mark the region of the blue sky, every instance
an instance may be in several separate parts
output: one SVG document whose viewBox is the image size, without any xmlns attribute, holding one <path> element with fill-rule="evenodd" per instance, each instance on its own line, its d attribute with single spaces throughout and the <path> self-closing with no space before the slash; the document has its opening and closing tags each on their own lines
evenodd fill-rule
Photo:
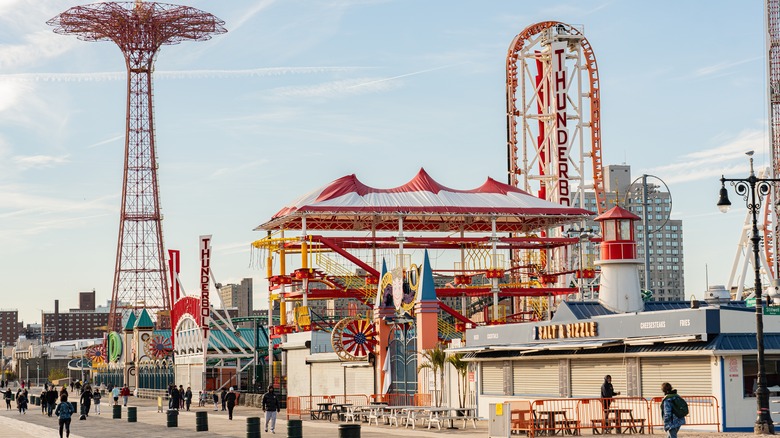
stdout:
<svg viewBox="0 0 780 438">
<path fill-rule="evenodd" d="M 493 1 L 413 0 L 231 1 L 170 0 L 211 12 L 226 22 L 227 33 L 206 42 L 188 42 L 162 48 L 155 67 L 155 98 L 165 245 L 182 251 L 182 276 L 187 292 L 196 292 L 198 235 L 213 234 L 215 255 L 211 265 L 218 281 L 226 283 L 254 277 L 257 299 L 264 296 L 264 275 L 249 250 L 249 243 L 263 235 L 251 230 L 295 198 L 346 174 L 356 173 L 363 182 L 374 187 L 394 187 L 409 181 L 422 166 L 443 185 L 463 189 L 477 187 L 488 176 L 505 181 L 505 57 L 514 36 L 533 23 L 551 19 L 582 27 L 596 54 L 601 82 L 604 164 L 630 163 L 634 177 L 649 173 L 665 179 L 674 197 L 673 217 L 684 220 L 686 296 L 703 296 L 707 264 L 710 284 L 726 283 L 745 213 L 733 194 L 734 210 L 725 216 L 715 209 L 721 172 L 732 177 L 746 176 L 745 151 L 754 149 L 759 167 L 768 164 L 766 84 L 763 1 Z M 40 321 L 40 311 L 53 311 L 53 299 L 60 298 L 62 308 L 77 307 L 77 291 L 96 290 L 99 304 L 110 298 L 115 258 L 122 176 L 125 91 L 124 61 L 117 47 L 108 42 L 83 42 L 72 36 L 55 35 L 45 22 L 62 11 L 85 2 L 69 0 L 0 0 L 0 263 L 4 279 L 0 308 L 17 308 L 26 323 Z"/>
</svg>

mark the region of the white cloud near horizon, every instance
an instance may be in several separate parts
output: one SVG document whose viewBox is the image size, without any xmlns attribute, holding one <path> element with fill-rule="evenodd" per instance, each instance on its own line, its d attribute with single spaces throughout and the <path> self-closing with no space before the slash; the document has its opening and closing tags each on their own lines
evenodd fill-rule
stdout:
<svg viewBox="0 0 780 438">
<path fill-rule="evenodd" d="M 11 158 L 18 169 L 23 170 L 42 168 L 48 168 L 63 164 L 68 162 L 68 156 L 64 156 L 34 155 L 29 156 L 16 156 Z"/>
<path fill-rule="evenodd" d="M 767 143 L 766 134 L 761 130 L 744 130 L 734 137 L 715 147 L 696 151 L 680 156 L 672 163 L 647 169 L 647 172 L 658 174 L 667 184 L 696 181 L 728 174 L 740 173 L 746 170 L 748 162 L 745 158 L 745 153 L 751 150 L 755 152 L 754 159 L 765 155 L 764 148 Z M 757 162 L 756 171 L 760 170 L 762 166 Z"/>
</svg>

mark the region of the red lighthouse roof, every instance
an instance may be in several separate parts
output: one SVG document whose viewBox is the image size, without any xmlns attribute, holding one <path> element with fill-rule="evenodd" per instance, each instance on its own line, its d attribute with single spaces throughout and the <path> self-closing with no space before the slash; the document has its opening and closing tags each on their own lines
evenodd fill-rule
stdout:
<svg viewBox="0 0 780 438">
<path fill-rule="evenodd" d="M 593 220 L 597 221 L 601 221 L 611 219 L 627 219 L 638 220 L 642 218 L 621 207 L 616 205 L 616 206 L 600 215 Z"/>
</svg>

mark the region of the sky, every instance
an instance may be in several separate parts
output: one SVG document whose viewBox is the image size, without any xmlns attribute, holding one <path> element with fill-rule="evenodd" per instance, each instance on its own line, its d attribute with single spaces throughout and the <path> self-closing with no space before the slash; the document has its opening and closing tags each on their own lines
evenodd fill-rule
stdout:
<svg viewBox="0 0 780 438">
<path fill-rule="evenodd" d="M 161 48 L 155 66 L 154 99 L 165 247 L 182 250 L 182 281 L 188 294 L 198 289 L 198 237 L 206 233 L 213 236 L 212 270 L 219 283 L 238 283 L 244 277 L 254 278 L 256 308 L 267 302 L 265 275 L 249 245 L 265 234 L 252 230 L 299 196 L 353 172 L 368 186 L 387 188 L 405 184 L 422 166 L 441 184 L 462 190 L 477 187 L 489 176 L 503 182 L 506 178 L 505 60 L 510 41 L 528 25 L 551 19 L 582 28 L 597 58 L 601 91 L 603 164 L 630 164 L 634 178 L 648 173 L 665 181 L 673 196 L 672 219 L 683 219 L 686 298 L 701 298 L 707 285 L 727 283 L 746 211 L 732 191 L 733 211 L 723 216 L 716 207 L 720 176 L 747 177 L 746 151 L 754 149 L 757 169 L 769 164 L 763 0 L 723 1 L 661 0 L 650 2 L 609 0 L 491 1 L 437 0 L 169 0 L 209 12 L 224 20 L 228 32 L 205 42 L 187 42 Z M 41 311 L 52 312 L 56 298 L 62 308 L 78 307 L 78 291 L 96 291 L 98 305 L 110 300 L 116 251 L 122 179 L 126 79 L 122 54 L 112 42 L 87 42 L 54 33 L 46 21 L 69 8 L 86 3 L 74 0 L 0 0 L 0 263 L 3 280 L 0 309 L 17 309 L 24 323 L 40 322 Z"/>
</svg>

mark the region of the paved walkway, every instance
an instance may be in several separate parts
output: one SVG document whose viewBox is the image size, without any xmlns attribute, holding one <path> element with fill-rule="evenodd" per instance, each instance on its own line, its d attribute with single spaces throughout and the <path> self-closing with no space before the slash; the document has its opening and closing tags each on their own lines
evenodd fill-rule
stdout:
<svg viewBox="0 0 780 438">
<path fill-rule="evenodd" d="M 79 421 L 75 415 L 71 425 L 71 438 L 118 438 L 125 437 L 148 438 L 209 437 L 246 437 L 246 419 L 251 416 L 265 418 L 260 408 L 237 406 L 234 412 L 234 420 L 228 420 L 227 412 L 213 411 L 213 406 L 204 408 L 192 407 L 190 412 L 181 412 L 178 418 L 178 428 L 167 427 L 167 414 L 157 412 L 156 400 L 131 398 L 130 405 L 137 407 L 137 423 L 128 423 L 126 407 L 122 409 L 122 419 L 113 419 L 111 405 L 101 403 L 102 415 L 95 415 L 94 408 L 86 421 Z M 57 418 L 41 415 L 40 406 L 32 406 L 24 416 L 13 410 L 0 410 L 0 438 L 34 438 L 57 437 Z M 454 435 L 460 438 L 488 438 L 487 421 L 478 421 L 476 431 L 470 424 L 466 429 L 446 430 L 407 429 L 390 426 L 380 426 L 361 424 L 361 438 L 416 437 L 441 437 Z M 338 437 L 338 422 L 303 420 L 303 437 Z M 680 438 L 749 438 L 755 435 L 747 433 L 704 433 L 682 429 Z M 208 411 L 208 432 L 195 432 L 195 411 Z M 283 410 L 279 415 L 275 435 L 261 431 L 263 437 L 275 436 L 286 437 L 287 425 Z M 655 435 L 632 435 L 633 438 L 661 438 L 666 434 L 657 430 Z"/>
<path fill-rule="evenodd" d="M 126 407 L 122 409 L 122 419 L 112 419 L 112 406 L 105 403 L 101 404 L 102 415 L 95 415 L 93 407 L 87 420 L 79 421 L 77 416 L 73 417 L 71 425 L 71 438 L 115 437 L 131 436 L 143 438 L 210 437 L 246 437 L 246 418 L 251 417 L 261 417 L 264 424 L 264 414 L 260 408 L 237 406 L 234 411 L 234 420 L 228 420 L 226 411 L 213 411 L 213 405 L 202 408 L 192 406 L 190 412 L 180 412 L 177 428 L 167 427 L 167 414 L 157 412 L 156 400 L 146 399 L 136 399 L 131 396 L 129 405 L 137 407 L 137 423 L 128 423 Z M 58 419 L 41 414 L 40 406 L 31 406 L 25 415 L 21 415 L 17 410 L 0 410 L 0 438 L 34 438 L 57 437 Z M 465 429 L 449 430 L 445 429 L 428 431 L 418 425 L 416 430 L 385 426 L 361 424 L 361 438 L 386 438 L 394 436 L 413 437 L 440 437 L 454 435 L 463 438 L 487 438 L 487 421 L 479 421 L 476 430 L 470 425 Z M 337 437 L 339 423 L 335 421 L 313 420 L 303 419 L 303 437 Z M 287 422 L 284 411 L 279 413 L 275 436 L 261 430 L 261 436 L 287 437 Z M 195 432 L 195 411 L 208 411 L 208 432 Z M 121 433 L 124 427 L 127 433 Z M 40 391 L 33 390 L 33 394 Z"/>
</svg>

